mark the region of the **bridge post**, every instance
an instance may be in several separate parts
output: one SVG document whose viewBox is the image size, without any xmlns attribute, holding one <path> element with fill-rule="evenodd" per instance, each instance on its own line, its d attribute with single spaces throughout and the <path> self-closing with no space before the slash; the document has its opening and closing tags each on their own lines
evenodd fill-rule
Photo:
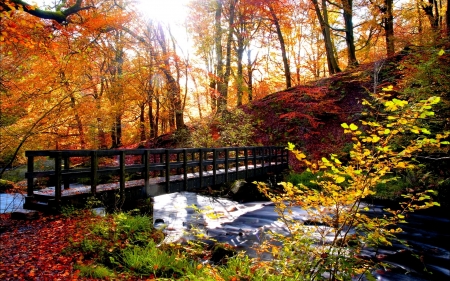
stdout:
<svg viewBox="0 0 450 281">
<path fill-rule="evenodd" d="M 67 171 L 70 169 L 70 163 L 69 158 L 68 156 L 64 156 L 63 159 L 64 170 Z M 69 178 L 65 178 L 63 179 L 64 181 L 64 189 L 66 189 L 70 188 L 70 185 Z"/>
<path fill-rule="evenodd" d="M 246 146 L 244 149 L 244 157 L 245 173 L 245 178 L 248 178 L 248 149 Z"/>
<path fill-rule="evenodd" d="M 256 177 L 256 167 L 257 169 L 256 164 L 256 148 L 254 147 L 252 147 L 252 151 L 253 161 L 252 159 L 253 165 L 253 176 Z"/>
<path fill-rule="evenodd" d="M 238 172 L 239 162 L 239 150 L 236 146 L 235 151 L 235 166 L 236 176 L 235 180 L 239 179 L 238 178 L 238 174 L 239 170 Z"/>
<path fill-rule="evenodd" d="M 33 177 L 34 169 L 34 156 L 30 154 L 27 153 L 26 156 L 28 157 L 27 162 L 27 197 L 33 197 L 34 193 L 33 191 L 34 187 L 34 175 Z"/>
<path fill-rule="evenodd" d="M 229 158 L 229 149 L 227 148 L 225 148 L 225 182 L 228 183 L 229 179 L 229 170 L 228 172 L 229 166 L 229 162 L 228 164 Z"/>
<path fill-rule="evenodd" d="M 58 152 L 54 155 L 55 159 L 55 199 L 57 206 L 59 206 L 61 201 L 61 163 L 62 165 L 61 158 L 61 152 Z"/>
<path fill-rule="evenodd" d="M 149 187 L 149 150 L 145 150 L 144 153 L 142 161 L 144 165 L 143 178 L 144 176 L 144 183 L 146 192 L 146 194 Z"/>
<path fill-rule="evenodd" d="M 125 151 L 121 150 L 123 151 L 120 151 L 120 157 L 119 161 L 120 169 L 120 182 L 119 191 L 120 199 L 120 203 L 123 204 L 125 199 Z"/>
<path fill-rule="evenodd" d="M 169 151 L 167 148 L 165 151 L 165 176 L 166 188 L 166 192 L 169 193 L 170 191 L 170 156 Z"/>
<path fill-rule="evenodd" d="M 187 168 L 188 170 L 187 163 L 187 153 L 186 149 L 183 149 L 183 177 L 184 179 L 183 188 L 185 192 L 187 189 Z"/>
<path fill-rule="evenodd" d="M 216 170 L 217 166 L 217 159 L 216 161 L 217 155 L 217 150 L 215 147 L 213 150 L 213 186 L 215 186 L 217 181 L 216 182 L 217 172 Z"/>
<path fill-rule="evenodd" d="M 98 158 L 97 151 L 93 150 L 95 151 L 91 151 L 91 191 L 92 195 L 95 195 L 96 193 L 96 188 L 98 181 Z"/>
<path fill-rule="evenodd" d="M 203 151 L 204 150 L 200 149 L 199 156 L 199 174 L 200 188 L 204 187 L 203 186 L 203 160 L 204 154 L 203 156 Z"/>
</svg>

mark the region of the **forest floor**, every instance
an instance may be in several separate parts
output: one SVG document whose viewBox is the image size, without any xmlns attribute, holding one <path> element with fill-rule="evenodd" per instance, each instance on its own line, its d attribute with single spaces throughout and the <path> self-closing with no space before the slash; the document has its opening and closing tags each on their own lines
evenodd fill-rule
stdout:
<svg viewBox="0 0 450 281">
<path fill-rule="evenodd" d="M 11 214 L 1 214 L 0 217 L 0 280 L 78 280 L 78 272 L 74 270 L 74 266 L 83 256 L 75 254 L 67 255 L 63 254 L 64 249 L 70 246 L 71 241 L 75 241 L 83 236 L 83 222 L 78 218 L 67 218 L 60 215 L 52 215 L 40 214 L 38 218 L 33 220 L 19 220 L 11 219 Z"/>
</svg>

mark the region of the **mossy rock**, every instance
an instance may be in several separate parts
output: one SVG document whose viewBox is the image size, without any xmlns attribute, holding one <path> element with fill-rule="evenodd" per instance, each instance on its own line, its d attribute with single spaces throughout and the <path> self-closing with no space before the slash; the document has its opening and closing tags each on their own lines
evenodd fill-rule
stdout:
<svg viewBox="0 0 450 281">
<path fill-rule="evenodd" d="M 16 188 L 14 182 L 9 181 L 1 179 L 0 180 L 0 193 L 4 193 Z"/>
</svg>

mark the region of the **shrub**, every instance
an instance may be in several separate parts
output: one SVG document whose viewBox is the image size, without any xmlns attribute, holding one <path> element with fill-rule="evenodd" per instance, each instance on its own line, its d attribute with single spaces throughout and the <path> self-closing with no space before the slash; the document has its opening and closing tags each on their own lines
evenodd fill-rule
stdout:
<svg viewBox="0 0 450 281">
<path fill-rule="evenodd" d="M 403 230 L 396 225 L 405 220 L 405 213 L 440 205 L 434 199 L 435 191 L 427 186 L 418 186 L 413 189 L 405 187 L 399 180 L 406 177 L 413 177 L 412 171 L 417 171 L 418 167 L 414 158 L 419 154 L 444 150 L 450 132 L 435 133 L 434 138 L 423 120 L 433 115 L 432 106 L 440 102 L 438 96 L 415 102 L 410 102 L 394 98 L 388 99 L 388 93 L 392 88 L 388 87 L 374 99 L 381 104 L 375 106 L 365 100 L 366 104 L 374 108 L 382 106 L 386 109 L 375 121 L 362 121 L 362 126 L 343 123 L 344 133 L 350 134 L 353 141 L 353 146 L 350 152 L 350 159 L 344 164 L 333 154 L 313 163 L 307 160 L 305 154 L 295 148 L 294 144 L 289 144 L 288 149 L 308 167 L 308 171 L 291 182 L 283 182 L 284 193 L 272 193 L 270 188 L 263 183 L 258 183 L 260 190 L 276 204 L 276 209 L 291 235 L 277 237 L 283 246 L 272 246 L 272 253 L 277 253 L 275 263 L 287 277 L 300 270 L 307 280 L 325 277 L 331 280 L 349 280 L 355 276 L 365 275 L 372 279 L 370 271 L 378 266 L 376 260 L 366 259 L 359 254 L 364 247 L 376 248 L 382 245 L 391 245 L 391 241 L 397 239 L 395 235 Z M 380 189 L 393 183 L 399 186 L 402 190 L 400 206 L 395 209 L 386 209 L 387 213 L 383 218 L 371 217 L 365 212 L 369 210 L 362 201 L 369 196 L 375 196 Z M 290 210 L 294 206 L 303 208 L 308 212 L 309 220 L 316 223 L 306 225 L 292 218 Z M 398 140 L 400 135 L 407 135 L 410 140 L 400 147 L 391 146 L 393 140 Z M 320 173 L 321 177 L 312 181 L 318 188 L 302 183 L 307 179 Z M 284 263 L 286 259 L 293 260 L 295 265 Z M 320 235 L 315 237 L 310 234 L 312 229 Z M 412 133 L 416 138 L 409 138 Z M 291 183 L 298 181 L 297 185 Z"/>
</svg>

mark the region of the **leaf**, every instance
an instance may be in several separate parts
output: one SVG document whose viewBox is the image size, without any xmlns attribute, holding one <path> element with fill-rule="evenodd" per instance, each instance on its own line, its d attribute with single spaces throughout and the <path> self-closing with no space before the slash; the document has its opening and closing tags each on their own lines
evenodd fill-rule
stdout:
<svg viewBox="0 0 450 281">
<path fill-rule="evenodd" d="M 394 86 L 390 85 L 381 89 L 384 91 L 393 91 L 393 87 Z"/>
<path fill-rule="evenodd" d="M 428 100 L 432 105 L 436 104 L 440 102 L 440 97 L 435 96 L 431 96 L 433 97 L 428 98 Z"/>
<path fill-rule="evenodd" d="M 350 129 L 353 131 L 357 130 L 358 128 L 355 124 L 351 123 L 353 124 L 350 124 Z"/>
<path fill-rule="evenodd" d="M 288 145 L 287 149 L 291 151 L 295 149 L 295 145 L 293 143 L 289 142 L 288 141 Z"/>
<path fill-rule="evenodd" d="M 441 56 L 445 54 L 445 50 L 441 49 L 438 53 L 438 56 Z"/>
<path fill-rule="evenodd" d="M 424 128 L 421 128 L 422 133 L 427 134 L 431 134 L 431 133 L 428 129 Z"/>
<path fill-rule="evenodd" d="M 348 123 L 342 123 L 341 126 L 342 127 L 345 129 L 348 129 L 350 127 L 346 124 Z"/>
<path fill-rule="evenodd" d="M 341 176 L 338 176 L 335 180 L 335 182 L 339 184 L 340 183 L 344 182 L 345 181 L 345 177 Z"/>
</svg>

